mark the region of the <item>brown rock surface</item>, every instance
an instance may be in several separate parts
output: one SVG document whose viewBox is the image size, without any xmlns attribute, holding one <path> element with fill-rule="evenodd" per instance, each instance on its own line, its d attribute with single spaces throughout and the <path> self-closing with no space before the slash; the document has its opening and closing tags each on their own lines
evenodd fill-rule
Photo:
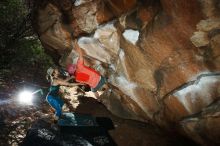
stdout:
<svg viewBox="0 0 220 146">
<path fill-rule="evenodd" d="M 219 35 L 220 25 L 219 1 L 215 0 L 199 0 L 195 1 L 187 0 L 163 0 L 159 1 L 113 0 L 99 1 L 101 0 L 82 1 L 52 1 L 48 0 L 43 2 L 39 5 L 40 1 L 36 2 L 35 14 L 34 17 L 35 27 L 46 50 L 61 57 L 59 63 L 64 66 L 68 60 L 76 60 L 77 54 L 72 46 L 73 37 L 78 38 L 79 44 L 85 52 L 85 58 L 90 62 L 92 66 L 102 74 L 108 77 L 112 87 L 112 91 L 106 91 L 103 95 L 103 102 L 110 111 L 119 116 L 142 121 L 151 121 L 165 127 L 174 127 L 173 123 L 179 125 L 183 119 L 200 112 L 212 103 L 219 99 L 220 95 L 219 89 L 220 53 L 220 39 Z M 200 140 L 198 136 L 193 138 L 201 143 L 205 144 L 206 139 Z M 191 136 L 189 130 L 185 132 Z M 197 126 L 202 126 L 203 122 Z M 214 137 L 219 134 L 216 132 Z M 214 141 L 217 139 L 210 139 Z"/>
<path fill-rule="evenodd" d="M 220 143 L 219 139 L 220 135 L 219 132 L 220 128 L 219 124 L 220 120 L 219 115 L 220 114 L 219 110 L 219 101 L 215 103 L 204 109 L 203 110 L 201 113 L 194 115 L 182 121 L 181 121 L 180 125 L 182 130 L 195 140 L 205 145 L 219 145 Z"/>
</svg>

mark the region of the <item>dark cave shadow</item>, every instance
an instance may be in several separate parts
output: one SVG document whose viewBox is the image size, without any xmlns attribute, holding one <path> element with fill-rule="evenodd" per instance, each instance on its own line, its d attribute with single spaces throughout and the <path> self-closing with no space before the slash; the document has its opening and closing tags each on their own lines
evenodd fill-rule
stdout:
<svg viewBox="0 0 220 146">
<path fill-rule="evenodd" d="M 97 102 L 97 100 L 91 97 L 89 97 L 79 96 L 78 98 L 80 103 L 78 107 L 77 107 L 75 111 L 76 113 L 80 113 L 87 114 L 96 115 L 96 112 L 94 108 L 97 108 L 98 112 L 101 109 L 104 116 L 96 116 L 96 119 L 97 123 L 104 127 L 106 130 L 110 130 L 115 129 L 114 125 L 111 119 L 107 117 L 113 117 L 110 115 L 112 115 L 110 111 L 108 111 L 106 107 L 101 103 Z M 154 127 L 164 134 L 164 137 L 166 134 L 166 137 L 170 137 L 170 139 L 168 143 L 169 146 L 186 146 L 184 145 L 191 146 L 198 146 L 198 144 L 184 135 L 183 135 L 179 133 L 175 130 L 166 130 L 159 126 L 155 124 L 148 124 L 138 121 L 129 119 L 123 119 L 131 121 L 131 126 L 133 122 L 137 122 L 140 124 L 140 128 L 144 126 L 147 126 Z M 87 107 L 88 109 L 86 110 L 83 108 Z M 106 114 L 106 118 L 105 116 Z"/>
<path fill-rule="evenodd" d="M 110 113 L 102 103 L 97 101 L 97 100 L 91 97 L 82 96 L 78 96 L 79 104 L 74 111 L 77 113 L 88 114 L 95 115 L 93 116 L 97 115 L 98 111 L 100 110 L 102 115 L 109 115 Z"/>
<path fill-rule="evenodd" d="M 111 119 L 106 117 L 95 117 L 96 119 L 97 124 L 101 126 L 102 127 L 107 130 L 111 130 L 115 129 L 114 125 Z"/>
<path fill-rule="evenodd" d="M 102 103 L 99 102 L 95 99 L 91 97 L 79 96 L 78 97 L 79 103 L 80 103 L 76 109 L 75 110 L 76 113 L 85 114 L 93 115 L 94 116 L 96 121 L 98 125 L 107 130 L 111 130 L 115 129 L 113 121 L 108 116 L 96 116 L 96 113 L 93 112 L 93 108 L 103 109 L 105 110 L 102 110 L 104 115 L 107 113 L 107 114 L 111 114 Z M 85 108 L 86 106 L 86 110 Z"/>
</svg>

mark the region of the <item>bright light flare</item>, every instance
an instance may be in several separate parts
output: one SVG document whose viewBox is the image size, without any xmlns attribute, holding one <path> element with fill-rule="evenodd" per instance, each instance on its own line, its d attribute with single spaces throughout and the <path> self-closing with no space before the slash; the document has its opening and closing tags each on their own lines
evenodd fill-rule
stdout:
<svg viewBox="0 0 220 146">
<path fill-rule="evenodd" d="M 32 92 L 26 91 L 24 91 L 20 93 L 19 96 L 19 102 L 21 103 L 28 104 L 32 104 L 33 95 Z"/>
</svg>

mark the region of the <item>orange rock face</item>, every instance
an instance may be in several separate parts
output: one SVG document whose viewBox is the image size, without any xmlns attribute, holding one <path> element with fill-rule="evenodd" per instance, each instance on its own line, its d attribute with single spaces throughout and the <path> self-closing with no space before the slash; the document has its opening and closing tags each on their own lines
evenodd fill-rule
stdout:
<svg viewBox="0 0 220 146">
<path fill-rule="evenodd" d="M 219 100 L 220 94 L 220 21 L 219 7 L 220 2 L 216 0 L 205 0 L 201 1 L 181 0 L 177 1 L 173 0 L 150 1 L 122 0 L 108 0 L 104 1 L 98 0 L 56 1 L 52 2 L 48 0 L 36 8 L 34 18 L 36 24 L 35 28 L 38 33 L 42 43 L 45 47 L 45 49 L 61 57 L 59 61 L 60 65 L 65 66 L 68 61 L 77 59 L 77 54 L 72 45 L 73 38 L 77 38 L 80 46 L 84 51 L 86 60 L 97 70 L 103 75 L 108 77 L 112 88 L 103 94 L 102 99 L 107 108 L 115 114 L 122 117 L 144 121 L 150 121 L 167 128 L 173 128 L 175 124 L 181 131 L 190 136 L 199 143 L 204 144 L 208 142 L 195 130 L 204 123 L 200 120 L 207 120 L 205 123 L 206 128 L 201 132 L 210 132 L 213 127 L 210 123 L 218 123 L 207 115 L 197 115 L 205 109 L 213 110 L 213 114 L 218 117 L 219 110 L 212 108 L 213 103 Z M 216 131 L 211 137 L 220 136 L 220 132 Z M 217 139 L 208 137 L 210 140 L 218 143 Z M 197 122 L 191 121 L 192 117 L 197 118 Z M 214 107 L 218 107 L 217 103 Z M 39 5 L 39 2 L 34 5 Z"/>
</svg>

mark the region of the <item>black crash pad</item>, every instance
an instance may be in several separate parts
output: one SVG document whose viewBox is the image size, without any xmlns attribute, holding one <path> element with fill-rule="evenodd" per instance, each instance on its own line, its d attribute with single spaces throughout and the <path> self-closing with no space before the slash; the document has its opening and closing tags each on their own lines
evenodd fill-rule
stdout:
<svg viewBox="0 0 220 146">
<path fill-rule="evenodd" d="M 109 134 L 106 128 L 103 126 L 101 126 L 105 124 L 103 122 L 108 120 L 105 120 L 101 122 L 104 124 L 101 124 L 100 119 L 102 118 L 97 118 L 99 119 L 97 123 L 96 118 L 90 115 L 86 114 L 67 113 L 63 113 L 63 118 L 58 121 L 58 126 L 60 127 L 60 131 L 63 133 L 67 134 L 67 133 L 76 135 L 77 136 L 82 137 L 93 145 L 95 145 L 100 146 L 98 145 L 105 146 L 112 146 L 116 145 L 115 143 Z"/>
<path fill-rule="evenodd" d="M 116 146 L 116 144 L 111 137 L 108 132 L 109 128 L 112 128 L 110 119 L 101 117 L 97 118 L 94 117 L 90 115 L 85 114 L 65 113 L 64 114 L 64 118 L 59 120 L 57 125 L 56 123 L 56 125 L 49 123 L 47 119 L 40 119 L 34 122 L 32 126 L 28 131 L 24 141 L 19 145 L 24 146 L 67 146 L 65 145 L 74 146 Z"/>
</svg>

